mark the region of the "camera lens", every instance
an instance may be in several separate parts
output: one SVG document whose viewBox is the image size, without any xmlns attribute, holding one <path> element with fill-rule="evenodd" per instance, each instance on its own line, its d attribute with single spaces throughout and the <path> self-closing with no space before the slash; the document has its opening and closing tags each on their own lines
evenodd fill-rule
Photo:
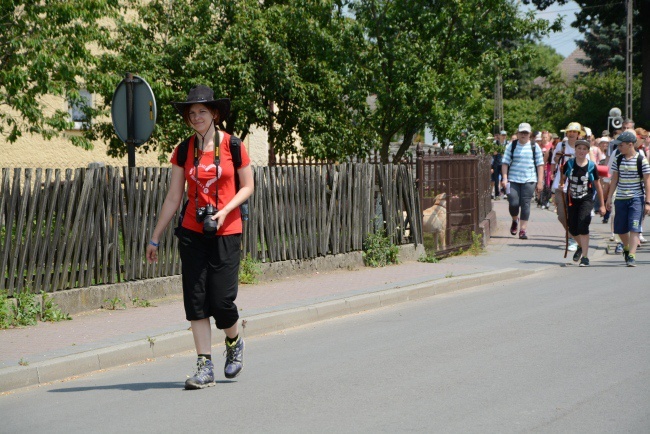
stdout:
<svg viewBox="0 0 650 434">
<path fill-rule="evenodd" d="M 213 220 L 210 216 L 203 221 L 203 234 L 207 237 L 214 237 L 217 231 L 217 224 L 215 220 Z"/>
</svg>

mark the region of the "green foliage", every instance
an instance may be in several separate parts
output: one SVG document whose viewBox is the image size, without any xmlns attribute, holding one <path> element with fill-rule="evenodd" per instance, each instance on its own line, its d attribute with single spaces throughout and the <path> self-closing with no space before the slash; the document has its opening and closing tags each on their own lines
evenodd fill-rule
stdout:
<svg viewBox="0 0 650 434">
<path fill-rule="evenodd" d="M 29 365 L 29 361 L 25 360 L 27 359 L 21 358 L 18 363 L 21 366 L 27 366 Z"/>
<path fill-rule="evenodd" d="M 0 329 L 5 329 L 10 327 L 13 323 L 13 304 L 8 298 L 8 294 L 6 290 L 0 290 Z"/>
<path fill-rule="evenodd" d="M 126 309 L 126 303 L 124 303 L 119 297 L 115 297 L 111 299 L 108 298 L 104 300 L 105 305 L 102 307 L 108 310 L 117 310 L 120 306 L 122 309 Z"/>
<path fill-rule="evenodd" d="M 483 140 L 491 130 L 492 114 L 486 115 L 483 110 L 484 89 L 493 89 L 495 69 L 507 73 L 513 60 L 520 56 L 519 47 L 500 46 L 502 41 L 523 39 L 525 35 L 547 33 L 549 23 L 543 20 L 535 20 L 533 14 L 521 15 L 515 2 L 497 0 L 432 2 L 423 0 L 396 2 L 384 0 L 359 0 L 350 2 L 350 7 L 366 36 L 367 46 L 363 54 L 363 62 L 367 70 L 367 86 L 370 94 L 376 95 L 376 107 L 371 118 L 371 128 L 380 138 L 382 161 L 387 161 L 391 137 L 400 132 L 405 139 L 395 157 L 398 160 L 411 144 L 414 136 L 426 126 L 432 126 L 434 133 L 440 140 L 449 139 L 455 144 L 454 152 L 468 152 L 477 138 Z M 462 137 L 463 129 L 467 129 L 470 133 Z"/>
<path fill-rule="evenodd" d="M 366 266 L 375 267 L 382 267 L 391 264 L 398 264 L 398 258 L 399 248 L 391 242 L 384 229 L 380 229 L 375 233 L 368 234 L 363 244 L 363 251 L 362 255 Z"/>
<path fill-rule="evenodd" d="M 239 283 L 246 284 L 253 284 L 257 282 L 257 277 L 261 271 L 259 262 L 253 259 L 249 252 L 245 257 L 241 260 L 239 270 Z"/>
<path fill-rule="evenodd" d="M 520 48 L 525 55 L 521 58 L 513 59 L 512 69 L 510 73 L 504 75 L 504 99 L 524 99 L 529 100 L 537 96 L 543 91 L 543 87 L 535 84 L 534 80 L 539 77 L 548 78 L 552 76 L 564 58 L 551 47 L 544 44 L 527 41 Z M 515 131 L 511 129 L 506 131 Z"/>
<path fill-rule="evenodd" d="M 418 258 L 418 262 L 429 263 L 439 263 L 439 259 L 435 257 L 436 256 L 430 254 L 426 254 Z"/>
<path fill-rule="evenodd" d="M 102 54 L 88 86 L 102 96 L 96 115 L 107 114 L 113 91 L 123 71 L 130 71 L 148 79 L 157 98 L 159 128 L 154 131 L 152 139 L 140 149 L 146 151 L 156 149 L 163 155 L 189 133 L 169 102 L 183 100 L 191 86 L 201 83 L 210 85 L 218 97 L 229 97 L 232 103 L 231 114 L 225 121 L 225 129 L 244 138 L 255 124 L 269 131 L 269 141 L 276 151 L 294 151 L 296 137 L 300 138 L 305 154 L 331 158 L 365 154 L 369 142 L 363 120 L 367 110 L 365 103 L 367 92 L 352 81 L 363 64 L 354 61 L 363 41 L 353 21 L 344 16 L 338 2 L 331 0 L 312 2 L 293 0 L 260 2 L 256 0 L 200 0 L 189 2 L 158 0 L 147 2 L 128 0 L 124 4 L 136 13 L 116 18 L 116 37 L 102 45 L 107 51 Z M 110 122 L 102 122 L 86 133 L 87 139 L 100 138 L 110 142 L 110 155 L 124 155 L 127 149 L 116 137 Z"/>
<path fill-rule="evenodd" d="M 574 121 L 579 122 L 583 125 L 591 128 L 596 134 L 606 128 L 609 109 L 613 107 L 625 107 L 625 74 L 617 71 L 610 71 L 602 74 L 594 73 L 580 77 L 568 84 L 562 81 L 553 82 L 540 98 L 541 114 L 552 126 L 551 131 L 558 131 L 566 127 L 568 123 Z M 633 93 L 638 95 L 640 91 L 641 81 L 638 77 L 633 82 Z M 640 110 L 641 101 L 637 98 L 633 102 L 633 112 Z"/>
<path fill-rule="evenodd" d="M 79 83 L 85 79 L 97 58 L 91 52 L 91 45 L 106 39 L 110 33 L 103 20 L 118 13 L 118 0 L 82 0 L 72 3 L 64 1 L 38 2 L 23 0 L 2 3 L 0 18 L 0 50 L 2 57 L 0 64 L 0 106 L 4 107 L 0 114 L 0 133 L 9 143 L 14 142 L 24 133 L 37 134 L 48 140 L 71 125 L 65 106 L 54 109 L 46 107 L 41 97 L 47 94 L 78 100 Z"/>
<path fill-rule="evenodd" d="M 17 303 L 13 307 L 13 325 L 20 326 L 35 325 L 41 312 L 40 306 L 35 295 L 24 289 L 19 293 L 17 294 L 16 299 Z"/>
<path fill-rule="evenodd" d="M 472 231 L 471 235 L 472 239 L 472 243 L 471 246 L 467 249 L 467 253 L 468 253 L 474 256 L 477 256 L 484 252 L 484 249 L 482 241 L 482 235 L 478 234 L 473 231 Z"/>
<path fill-rule="evenodd" d="M 45 292 L 41 292 L 42 300 L 42 309 L 41 320 L 45 322 L 46 321 L 55 322 L 67 320 L 71 320 L 72 319 L 70 315 L 61 311 L 61 309 L 54 303 L 49 295 Z"/>
<path fill-rule="evenodd" d="M 137 297 L 133 297 L 132 302 L 133 306 L 136 307 L 154 307 L 154 306 L 150 301 L 145 299 L 141 299 Z"/>
<path fill-rule="evenodd" d="M 25 289 L 17 294 L 15 304 L 8 299 L 6 290 L 0 291 L 0 329 L 5 329 L 11 327 L 31 325 L 35 325 L 39 319 L 44 322 L 49 321 L 53 322 L 65 320 L 71 320 L 70 315 L 62 312 L 59 308 L 46 293 L 41 292 L 42 299 L 42 303 L 39 303 L 35 295 Z"/>
</svg>

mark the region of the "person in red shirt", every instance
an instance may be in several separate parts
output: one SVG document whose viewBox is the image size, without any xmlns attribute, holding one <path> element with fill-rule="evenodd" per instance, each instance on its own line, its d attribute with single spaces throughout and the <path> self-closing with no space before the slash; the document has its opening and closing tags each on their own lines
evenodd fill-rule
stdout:
<svg viewBox="0 0 650 434">
<path fill-rule="evenodd" d="M 185 163 L 182 167 L 178 165 L 179 147 L 175 148 L 171 158 L 172 168 L 171 183 L 146 252 L 149 262 L 157 261 L 157 250 L 161 235 L 179 208 L 187 185 L 187 202 L 181 225 L 177 231 L 182 268 L 183 295 L 186 318 L 190 322 L 198 357 L 196 374 L 186 381 L 185 389 L 199 389 L 215 385 L 211 349 L 211 332 L 210 317 L 214 317 L 217 328 L 226 333 L 226 360 L 224 371 L 226 378 L 235 378 L 243 368 L 244 339 L 238 335 L 238 309 L 235 304 L 238 288 L 242 225 L 239 207 L 254 191 L 253 175 L 246 149 L 241 145 L 241 166 L 237 171 L 241 188 L 237 191 L 235 184 L 235 169 L 230 151 L 230 134 L 215 128 L 229 115 L 230 99 L 215 99 L 212 89 L 201 84 L 191 89 L 185 101 L 172 103 L 187 125 L 196 132 L 190 139 Z"/>
</svg>

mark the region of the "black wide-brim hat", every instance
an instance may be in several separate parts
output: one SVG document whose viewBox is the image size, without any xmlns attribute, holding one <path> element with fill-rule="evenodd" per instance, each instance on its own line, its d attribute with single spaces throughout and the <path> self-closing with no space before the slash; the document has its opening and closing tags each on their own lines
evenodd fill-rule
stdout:
<svg viewBox="0 0 650 434">
<path fill-rule="evenodd" d="M 215 100 L 213 91 L 210 87 L 203 85 L 198 85 L 190 90 L 187 96 L 186 101 L 182 102 L 173 102 L 171 103 L 180 115 L 184 115 L 185 108 L 193 104 L 203 104 L 210 107 L 216 108 L 220 114 L 220 121 L 225 121 L 229 115 L 230 109 L 230 99 L 226 98 L 223 98 Z"/>
</svg>

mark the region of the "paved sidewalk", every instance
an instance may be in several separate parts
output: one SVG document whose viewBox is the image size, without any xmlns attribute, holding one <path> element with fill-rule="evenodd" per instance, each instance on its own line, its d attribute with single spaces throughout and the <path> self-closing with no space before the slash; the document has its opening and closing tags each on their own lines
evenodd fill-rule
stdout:
<svg viewBox="0 0 650 434">
<path fill-rule="evenodd" d="M 486 253 L 476 256 L 459 256 L 445 259 L 435 264 L 412 262 L 377 269 L 367 268 L 316 273 L 292 277 L 267 283 L 241 286 L 237 302 L 242 320 L 246 323 L 244 335 L 252 336 L 399 302 L 502 280 L 520 277 L 571 262 L 570 254 L 564 259 L 564 233 L 554 212 L 537 208 L 532 209 L 528 231 L 529 240 L 520 240 L 509 233 L 510 220 L 505 199 L 493 201 L 499 227 L 493 231 Z M 156 307 L 109 311 L 99 310 L 74 316 L 72 321 L 53 323 L 40 323 L 36 326 L 0 331 L 0 392 L 44 383 L 97 370 L 192 350 L 193 342 L 180 299 L 158 301 Z M 600 217 L 594 217 L 592 231 L 590 258 L 592 262 L 605 255 L 610 226 L 601 223 Z M 212 333 L 215 344 L 223 343 L 222 333 Z"/>
</svg>

